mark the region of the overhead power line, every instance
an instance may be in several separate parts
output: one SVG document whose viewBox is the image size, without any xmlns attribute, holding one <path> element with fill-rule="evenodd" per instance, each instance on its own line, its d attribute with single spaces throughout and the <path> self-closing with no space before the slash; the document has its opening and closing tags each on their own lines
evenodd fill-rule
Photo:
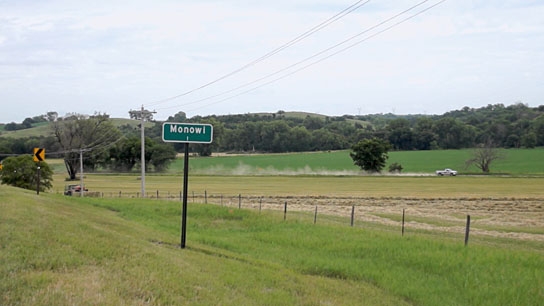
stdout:
<svg viewBox="0 0 544 306">
<path fill-rule="evenodd" d="M 269 58 L 285 49 L 290 47 L 310 36 L 335 22 L 370 2 L 372 0 L 362 1 L 364 0 L 359 0 L 343 10 L 317 25 L 315 26 L 286 43 L 276 48 L 262 56 L 214 80 L 200 86 L 177 95 L 153 102 L 145 105 L 146 107 L 155 106 L 181 97 L 185 96 L 219 82 L 244 70 L 256 64 Z"/>
<path fill-rule="evenodd" d="M 194 101 L 169 107 L 159 108 L 162 110 L 190 105 L 209 100 L 234 92 L 238 90 L 260 82 L 287 71 L 309 61 L 334 50 L 380 27 L 405 14 L 430 1 L 431 0 L 424 0 L 389 18 L 388 18 L 343 41 L 310 56 L 302 60 L 255 80 L 226 91 Z M 447 0 L 442 0 L 422 10 L 380 30 L 343 48 L 322 57 L 317 60 L 288 73 L 259 85 L 231 96 L 212 103 L 207 104 L 190 110 L 191 111 L 220 103 L 253 91 L 265 86 L 276 82 L 289 76 L 299 72 L 338 54 L 346 51 L 399 25 L 433 8 Z"/>
</svg>

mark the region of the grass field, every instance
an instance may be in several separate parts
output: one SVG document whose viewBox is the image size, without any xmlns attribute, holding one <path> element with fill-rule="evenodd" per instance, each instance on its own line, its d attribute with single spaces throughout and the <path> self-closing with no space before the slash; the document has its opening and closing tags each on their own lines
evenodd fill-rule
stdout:
<svg viewBox="0 0 544 306">
<path fill-rule="evenodd" d="M 544 297 L 544 166 L 542 150 L 507 150 L 507 159 L 496 163 L 491 176 L 471 175 L 477 171 L 460 169 L 470 151 L 391 152 L 389 161 L 401 163 L 409 175 L 361 175 L 352 164 L 348 151 L 269 155 L 225 156 L 190 159 L 188 249 L 179 250 L 180 207 L 179 196 L 182 186 L 181 159 L 177 160 L 167 173 L 146 175 L 146 194 L 156 199 L 138 199 L 141 183 L 139 174 L 85 174 L 86 187 L 106 198 L 82 198 L 61 196 L 66 176 L 62 160 L 46 160 L 55 170 L 53 191 L 39 196 L 34 193 L 0 185 L 0 305 L 143 305 L 541 305 Z M 462 174 L 457 177 L 436 177 L 433 170 L 446 167 L 457 168 Z M 468 247 L 463 246 L 465 217 L 472 215 L 471 238 Z M 406 211 L 406 236 L 400 236 L 401 211 Z M 283 203 L 289 203 L 289 213 L 285 221 L 282 212 Z M 353 207 L 355 213 L 355 226 L 351 227 L 349 217 Z M 319 208 L 318 222 L 313 225 L 314 211 Z M 243 197 L 242 209 L 236 208 Z M 263 201 L 263 211 L 256 208 Z"/>
<path fill-rule="evenodd" d="M 270 196 L 296 195 L 301 196 L 313 195 L 334 196 L 378 197 L 457 198 L 544 198 L 543 184 L 544 149 L 508 150 L 506 159 L 496 163 L 496 168 L 502 173 L 510 173 L 511 175 L 474 176 L 460 170 L 459 177 L 436 177 L 433 170 L 463 164 L 470 152 L 469 150 L 392 152 L 390 161 L 402 163 L 409 174 L 398 176 L 381 175 L 375 176 L 362 175 L 353 165 L 348 151 L 289 154 L 266 154 L 223 156 L 205 158 L 191 157 L 190 162 L 190 191 L 198 193 L 235 194 Z M 127 174 L 85 174 L 85 184 L 92 191 L 113 194 L 121 192 L 134 195 L 142 189 L 139 173 Z M 171 166 L 167 173 L 159 174 L 149 173 L 146 177 L 146 193 L 178 194 L 182 186 L 183 158 L 179 157 Z M 47 160 L 55 171 L 53 192 L 61 193 L 65 184 L 65 170 L 62 160 Z"/>
<path fill-rule="evenodd" d="M 191 158 L 190 165 L 191 171 L 196 174 L 210 174 L 214 175 L 231 174 L 262 175 L 303 175 L 307 174 L 336 175 L 355 175 L 361 172 L 354 164 L 347 151 L 333 151 L 327 152 L 280 154 L 255 154 L 227 156 L 223 155 L 210 158 Z M 434 174 L 435 170 L 447 168 L 457 169 L 462 174 L 481 174 L 480 170 L 474 167 L 465 168 L 465 161 L 470 158 L 472 150 L 461 150 L 408 151 L 390 152 L 387 167 L 383 170 L 386 172 L 389 164 L 396 162 L 403 166 L 403 173 L 414 174 Z M 506 158 L 494 162 L 491 167 L 491 174 L 530 175 L 544 175 L 544 148 L 537 149 L 520 149 L 502 150 Z M 181 172 L 183 168 L 183 162 L 181 157 L 170 167 L 170 172 Z"/>
<path fill-rule="evenodd" d="M 189 178 L 189 192 L 203 193 L 206 189 L 209 193 L 231 195 L 284 196 L 301 196 L 372 197 L 437 198 L 544 198 L 544 178 L 512 177 L 400 177 L 336 176 L 332 177 L 326 176 L 208 176 L 194 175 Z M 141 190 L 141 183 L 138 176 L 130 175 L 116 175 L 90 174 L 85 177 L 85 185 L 92 191 L 116 194 L 120 191 L 125 194 L 134 194 Z M 146 177 L 146 193 L 154 194 L 157 190 L 162 194 L 166 193 L 177 194 L 182 190 L 182 175 L 151 175 Z M 63 174 L 55 177 L 53 192 L 61 193 L 64 185 Z"/>
<path fill-rule="evenodd" d="M 1 305 L 143 305 L 480 305 L 541 305 L 544 298 L 544 250 L 541 244 L 508 239 L 475 239 L 465 248 L 456 235 L 412 232 L 403 237 L 383 227 L 364 222 L 354 227 L 337 223 L 337 217 L 321 216 L 319 224 L 313 224 L 305 213 L 290 214 L 287 220 L 274 211 L 258 211 L 189 203 L 187 249 L 179 250 L 180 202 L 137 199 L 82 199 L 51 194 L 36 195 L 32 192 L 0 185 L 0 262 Z"/>
</svg>

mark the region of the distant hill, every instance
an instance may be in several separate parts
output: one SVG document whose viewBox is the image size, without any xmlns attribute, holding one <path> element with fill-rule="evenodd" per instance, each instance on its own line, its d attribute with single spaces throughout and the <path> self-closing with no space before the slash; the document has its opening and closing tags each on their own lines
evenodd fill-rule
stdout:
<svg viewBox="0 0 544 306">
<path fill-rule="evenodd" d="M 493 146 L 505 148 L 531 148 L 544 146 L 544 105 L 537 107 L 530 107 L 520 102 L 509 106 L 498 104 L 477 108 L 466 107 L 439 115 L 423 115 L 419 114 L 399 115 L 389 113 L 381 114 L 330 116 L 315 113 L 278 111 L 271 113 L 255 113 L 185 117 L 183 112 L 172 120 L 181 120 L 194 123 L 216 123 L 217 129 L 213 144 L 205 149 L 217 152 L 295 152 L 348 149 L 352 145 L 363 139 L 375 137 L 388 141 L 394 150 L 423 150 L 472 148 L 485 143 Z M 27 121 L 19 124 L 12 123 L 6 124 L 0 133 L 5 140 L 33 137 L 51 136 L 50 122 L 44 122 L 31 125 Z M 126 134 L 135 135 L 139 121 L 115 117 L 112 122 Z M 161 141 L 161 121 L 146 123 L 146 136 Z M 11 152 L 22 146 L 18 144 L 12 147 Z M 195 146 L 195 150 L 204 150 L 204 146 Z M 27 128 L 14 131 L 14 127 Z"/>
<path fill-rule="evenodd" d="M 5 131 L 4 128 L 5 124 L 1 124 L 0 128 L 0 132 L 2 137 L 16 138 L 37 137 L 42 137 L 52 136 L 52 132 L 50 127 L 51 123 L 49 122 L 41 122 L 43 123 L 33 124 L 32 128 L 18 130 L 12 131 Z M 129 125 L 133 127 L 137 127 L 139 125 L 139 121 L 130 119 L 122 118 L 111 118 L 111 119 L 115 126 L 120 127 L 118 126 Z M 146 127 L 150 127 L 153 126 L 153 123 L 146 123 Z"/>
<path fill-rule="evenodd" d="M 44 123 L 40 123 L 35 125 L 31 128 L 12 131 L 5 131 L 2 126 L 1 133 L 1 137 L 19 138 L 34 137 L 38 137 L 45 136 L 43 137 L 52 136 L 51 131 L 49 127 L 49 121 Z"/>
</svg>

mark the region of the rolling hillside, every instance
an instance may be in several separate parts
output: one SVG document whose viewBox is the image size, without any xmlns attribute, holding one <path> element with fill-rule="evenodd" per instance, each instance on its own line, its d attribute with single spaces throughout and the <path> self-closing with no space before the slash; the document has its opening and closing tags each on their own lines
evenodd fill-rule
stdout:
<svg viewBox="0 0 544 306">
<path fill-rule="evenodd" d="M 43 137 L 51 136 L 52 132 L 50 126 L 50 122 L 42 123 L 33 126 L 32 128 L 13 131 L 8 131 L 0 130 L 1 136 L 4 137 L 17 138 L 34 137 L 38 137 L 45 136 Z M 134 127 L 138 127 L 139 121 L 130 119 L 120 118 L 112 118 L 114 125 L 118 126 L 129 125 Z M 149 127 L 153 126 L 153 123 L 146 122 L 146 127 Z"/>
</svg>

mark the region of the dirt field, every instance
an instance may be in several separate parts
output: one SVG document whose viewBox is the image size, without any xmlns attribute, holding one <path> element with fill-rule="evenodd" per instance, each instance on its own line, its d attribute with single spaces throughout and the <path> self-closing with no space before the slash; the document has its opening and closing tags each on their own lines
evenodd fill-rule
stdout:
<svg viewBox="0 0 544 306">
<path fill-rule="evenodd" d="M 242 208 L 264 209 L 284 211 L 286 201 L 288 211 L 304 211 L 313 215 L 317 206 L 318 214 L 325 214 L 345 217 L 348 223 L 351 215 L 352 207 L 354 206 L 354 222 L 361 221 L 401 227 L 402 211 L 405 210 L 405 231 L 415 230 L 427 230 L 435 232 L 449 232 L 464 235 L 466 226 L 467 215 L 471 215 L 471 235 L 477 235 L 538 241 L 544 242 L 544 199 L 426 199 L 390 198 L 320 197 L 280 197 L 242 198 L 241 203 Z M 208 202 L 238 208 L 240 201 L 238 197 L 225 198 L 211 197 Z M 205 198 L 196 198 L 195 202 L 204 202 Z"/>
</svg>

